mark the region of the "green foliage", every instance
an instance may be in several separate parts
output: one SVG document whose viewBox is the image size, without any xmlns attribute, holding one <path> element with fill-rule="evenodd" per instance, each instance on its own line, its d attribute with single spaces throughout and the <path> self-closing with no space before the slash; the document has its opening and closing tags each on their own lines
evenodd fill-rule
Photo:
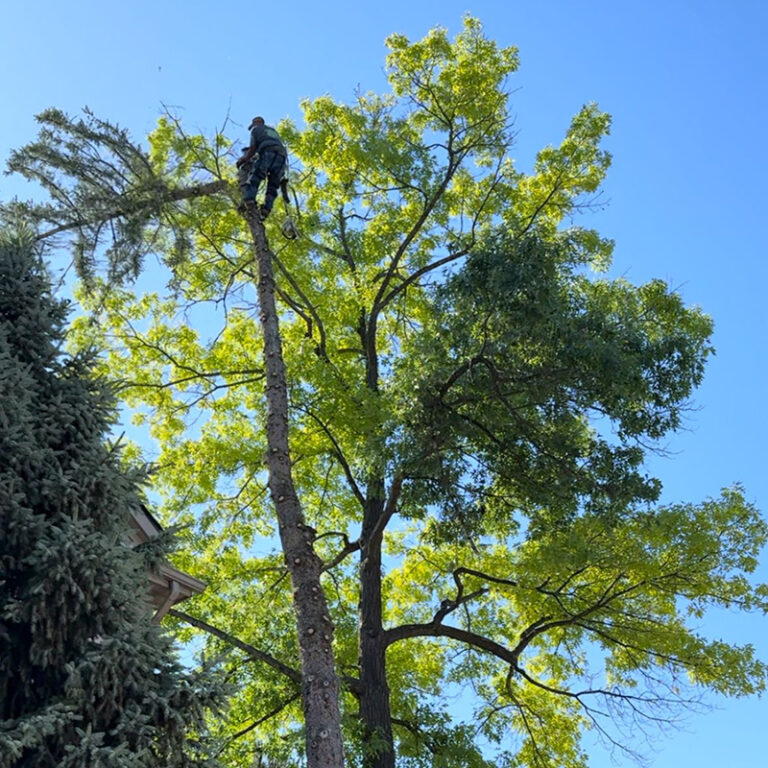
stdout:
<svg viewBox="0 0 768 768">
<path fill-rule="evenodd" d="M 436 290 L 433 313 L 411 336 L 397 365 L 403 429 L 397 444 L 403 460 L 422 478 L 412 486 L 416 513 L 423 503 L 440 503 L 459 514 L 481 535 L 494 515 L 486 507 L 487 496 L 493 496 L 493 507 L 508 519 L 520 509 L 537 530 L 567 523 L 581 509 L 615 517 L 636 501 L 655 501 L 659 482 L 641 475 L 643 452 L 637 439 L 655 439 L 680 426 L 683 411 L 695 385 L 700 382 L 709 348 L 710 320 L 698 311 L 689 309 L 659 281 L 635 288 L 624 281 L 590 280 L 578 270 L 584 258 L 567 234 L 548 241 L 533 236 L 511 237 L 504 233 L 479 244 L 460 269 Z M 593 424 L 598 419 L 611 424 L 616 437 L 599 433 Z M 476 478 L 463 487 L 461 478 Z"/>
<path fill-rule="evenodd" d="M 767 526 L 736 487 L 705 503 L 657 507 L 660 484 L 644 467 L 645 454 L 681 425 L 711 349 L 711 321 L 658 280 L 639 286 L 594 275 L 609 264 L 613 243 L 574 223 L 598 193 L 611 159 L 601 145 L 611 120 L 594 105 L 585 105 L 565 129 L 562 143 L 541 150 L 529 175 L 513 166 L 507 82 L 517 67 L 517 51 L 487 40 L 478 21 L 468 17 L 455 40 L 438 28 L 416 43 L 396 34 L 388 40 L 389 94 L 361 94 L 349 105 L 324 97 L 303 103 L 304 125 L 280 125 L 291 152 L 302 237 L 274 250 L 284 352 L 288 368 L 294 477 L 326 571 L 337 665 L 346 685 L 345 723 L 351 763 L 368 762 L 379 744 L 367 742 L 358 718 L 360 569 L 352 557 L 380 487 L 391 519 L 384 535 L 383 621 L 398 766 L 582 766 L 587 761 L 579 740 L 585 728 L 599 728 L 609 741 L 673 718 L 706 688 L 734 696 L 763 690 L 767 669 L 749 646 L 734 647 L 699 634 L 696 622 L 714 607 L 765 611 L 767 589 L 750 582 Z M 170 270 L 171 297 L 114 288 L 98 303 L 83 297 L 99 322 L 80 318 L 73 333 L 81 347 L 107 337 L 111 351 L 103 366 L 122 381 L 121 395 L 158 444 L 156 483 L 168 521 L 189 523 L 177 563 L 210 582 L 195 615 L 291 667 L 297 658 L 290 593 L 264 488 L 264 383 L 250 249 L 243 222 L 224 196 L 186 198 L 173 208 L 174 227 L 185 234 L 182 252 L 162 238 L 151 243 Z M 238 691 L 229 721 L 212 724 L 227 743 L 221 757 L 231 766 L 250 766 L 255 753 L 284 765 L 299 758 L 300 722 L 296 679 L 241 646 L 230 672 Z M 184 188 L 204 157 L 221 157 L 222 140 L 185 136 L 177 123 L 164 119 L 149 140 L 151 172 Z M 229 645 L 213 635 L 205 641 L 212 654 Z M 280 242 L 274 215 L 266 224 L 273 246 Z M 222 159 L 216 178 L 233 176 Z"/>
<path fill-rule="evenodd" d="M 125 129 L 97 117 L 86 108 L 82 119 L 74 119 L 57 109 L 49 108 L 35 117 L 41 126 L 37 141 L 11 153 L 7 169 L 39 184 L 50 195 L 47 204 L 15 201 L 0 206 L 0 223 L 14 226 L 19 220 L 36 229 L 38 240 L 72 232 L 71 244 L 73 260 L 79 276 L 90 285 L 101 260 L 105 261 L 109 281 L 118 282 L 137 277 L 142 267 L 144 256 L 163 241 L 168 250 L 179 258 L 189 249 L 184 227 L 176 224 L 173 202 L 194 193 L 194 175 L 202 169 L 219 177 L 219 155 L 227 152 L 228 144 L 219 135 L 211 146 L 201 141 L 187 141 L 185 151 L 189 161 L 185 164 L 179 163 L 175 174 L 162 175 L 161 164 L 173 156 L 173 141 L 160 153 L 154 146 L 148 156 L 141 146 L 132 143 Z M 193 189 L 171 191 L 181 175 Z M 157 132 L 173 132 L 170 118 L 163 118 Z M 223 181 L 217 188 L 221 192 L 227 185 Z"/>
<path fill-rule="evenodd" d="M 2 233 L 0 240 L 0 504 L 0 740 L 0 765 L 4 768 L 79 768 L 85 765 L 130 767 L 212 765 L 185 734 L 202 726 L 203 706 L 211 696 L 208 684 L 185 673 L 175 659 L 167 640 L 151 622 L 145 577 L 153 556 L 128 549 L 125 543 L 130 513 L 140 507 L 138 488 L 144 473 L 121 469 L 117 448 L 104 445 L 104 437 L 115 416 L 112 389 L 92 373 L 93 355 L 87 351 L 70 358 L 61 353 L 67 304 L 52 297 L 47 275 L 31 244 L 31 235 Z"/>
</svg>

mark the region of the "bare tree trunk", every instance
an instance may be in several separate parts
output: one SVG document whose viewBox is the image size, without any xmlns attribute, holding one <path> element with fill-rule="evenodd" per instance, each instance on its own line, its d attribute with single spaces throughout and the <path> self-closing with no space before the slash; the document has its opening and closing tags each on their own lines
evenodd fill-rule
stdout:
<svg viewBox="0 0 768 768">
<path fill-rule="evenodd" d="M 282 352 L 278 318 L 274 297 L 274 280 L 271 255 L 262 223 L 253 215 L 248 217 L 258 266 L 258 281 L 257 285 L 266 372 L 268 471 L 270 492 L 276 509 L 281 543 L 291 577 L 302 668 L 302 697 L 306 729 L 307 768 L 342 768 L 344 759 L 339 700 L 339 685 L 332 648 L 333 629 L 320 579 L 322 562 L 313 549 L 314 532 L 306 525 L 292 477 L 288 438 L 288 407 L 286 373 Z"/>
</svg>

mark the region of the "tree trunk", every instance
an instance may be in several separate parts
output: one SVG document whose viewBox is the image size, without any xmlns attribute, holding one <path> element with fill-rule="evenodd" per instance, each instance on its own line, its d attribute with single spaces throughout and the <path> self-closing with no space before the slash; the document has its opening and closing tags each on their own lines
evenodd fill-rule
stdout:
<svg viewBox="0 0 768 768">
<path fill-rule="evenodd" d="M 278 319 L 274 298 L 274 280 L 271 255 L 262 223 L 254 215 L 249 220 L 258 267 L 258 291 L 266 373 L 268 471 L 270 492 L 276 509 L 281 543 L 291 577 L 302 668 L 302 698 L 305 717 L 307 768 L 342 768 L 344 760 L 339 700 L 339 686 L 332 649 L 333 629 L 320 579 L 322 562 L 315 553 L 313 544 L 314 532 L 306 525 L 292 478 L 288 439 L 288 407 L 286 373 L 282 353 Z"/>
<path fill-rule="evenodd" d="M 384 514 L 384 482 L 376 479 L 369 484 L 361 542 L 359 625 L 359 665 L 361 686 L 360 713 L 364 727 L 364 768 L 394 768 L 395 762 L 390 705 L 390 695 L 386 674 L 386 650 L 382 619 L 382 592 L 381 553 L 382 531 L 379 526 Z"/>
</svg>

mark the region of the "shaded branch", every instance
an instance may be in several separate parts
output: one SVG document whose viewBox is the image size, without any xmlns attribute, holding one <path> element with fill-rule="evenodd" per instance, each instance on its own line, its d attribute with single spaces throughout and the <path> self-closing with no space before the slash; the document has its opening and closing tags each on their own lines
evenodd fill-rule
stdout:
<svg viewBox="0 0 768 768">
<path fill-rule="evenodd" d="M 356 481 L 350 467 L 338 442 L 329 428 L 312 410 L 307 407 L 295 405 L 295 408 L 305 413 L 317 423 L 331 443 L 333 447 L 335 456 L 341 466 L 351 491 L 360 504 L 362 509 L 365 510 L 365 498 Z"/>
<path fill-rule="evenodd" d="M 399 474 L 394 477 L 386 504 L 369 535 L 368 540 L 369 547 L 372 542 L 379 542 L 386 527 L 396 510 L 402 488 L 403 476 Z"/>
<path fill-rule="evenodd" d="M 444 750 L 445 746 L 438 743 L 436 739 L 422 728 L 416 722 L 395 717 L 391 717 L 392 724 L 400 727 L 406 730 L 419 740 L 422 741 L 427 748 L 433 755 L 437 755 Z"/>
<path fill-rule="evenodd" d="M 382 299 L 378 308 L 380 310 L 390 303 L 398 294 L 417 281 L 424 275 L 440 267 L 450 263 L 468 254 L 470 250 L 469 246 L 452 252 L 446 256 L 436 260 L 415 271 L 396 286 Z"/>
<path fill-rule="evenodd" d="M 299 691 L 286 700 L 282 702 L 274 709 L 231 736 L 226 743 L 217 754 L 220 755 L 235 741 L 269 720 L 273 717 L 277 715 L 301 696 Z"/>
<path fill-rule="evenodd" d="M 227 632 L 216 627 L 204 621 L 171 607 L 168 613 L 178 619 L 217 638 L 234 646 L 243 651 L 251 658 L 257 661 L 261 661 L 287 677 L 297 684 L 301 684 L 302 676 L 300 672 L 278 660 L 265 652 Z"/>
<path fill-rule="evenodd" d="M 157 204 L 157 201 L 142 200 L 131 206 L 124 207 L 107 214 L 99 214 L 97 221 L 86 218 L 81 218 L 69 223 L 60 225 L 37 235 L 35 241 L 43 240 L 66 231 L 97 225 L 101 226 L 106 223 L 124 216 L 129 216 Z M 226 190 L 230 183 L 225 180 L 217 180 L 205 184 L 165 191 L 161 203 L 176 202 L 214 194 Z"/>
<path fill-rule="evenodd" d="M 414 241 L 447 188 L 463 158 L 449 149 L 449 159 L 444 176 L 431 198 L 426 201 L 421 213 L 398 247 L 390 262 L 387 272 L 372 304 L 371 315 L 372 321 L 385 304 L 382 300 L 386 293 L 392 278 L 396 273 L 400 261 L 410 245 Z"/>
<path fill-rule="evenodd" d="M 162 389 L 176 386 L 200 379 L 206 380 L 214 378 L 225 377 L 237 375 L 255 375 L 260 378 L 249 378 L 216 386 L 216 388 L 241 385 L 245 383 L 252 383 L 262 379 L 265 372 L 261 369 L 242 369 L 244 370 L 220 371 L 203 371 L 191 374 L 187 376 L 161 383 L 139 382 L 123 379 L 118 382 L 121 388 L 154 389 Z"/>
<path fill-rule="evenodd" d="M 517 587 L 518 583 L 514 581 L 500 577 L 496 577 L 474 569 L 463 567 L 459 567 L 453 571 L 454 580 L 459 584 L 459 577 L 463 574 L 470 575 L 489 582 L 513 587 Z"/>
<path fill-rule="evenodd" d="M 502 154 L 498 159 L 492 182 L 472 218 L 470 243 L 462 248 L 451 251 L 448 256 L 436 260 L 419 269 L 396 286 L 380 300 L 377 295 L 379 311 L 385 307 L 410 285 L 416 282 L 424 275 L 440 267 L 459 259 L 468 254 L 475 241 L 475 231 L 479 218 L 488 203 L 501 180 L 500 170 L 504 155 Z"/>
<path fill-rule="evenodd" d="M 384 642 L 386 647 L 405 639 L 419 637 L 444 637 L 451 638 L 491 654 L 513 666 L 517 663 L 517 656 L 513 651 L 483 635 L 456 627 L 433 622 L 428 623 L 403 625 L 384 631 Z"/>
<path fill-rule="evenodd" d="M 326 335 L 323 323 L 315 307 L 283 264 L 275 254 L 272 254 L 273 260 L 282 274 L 283 274 L 302 301 L 310 313 L 317 327 L 320 336 L 319 351 L 321 357 L 327 361 L 328 357 L 326 349 Z M 311 338 L 311 323 L 307 322 L 310 328 L 309 334 Z"/>
<path fill-rule="evenodd" d="M 360 550 L 361 546 L 360 540 L 350 541 L 348 536 L 344 533 L 341 533 L 345 543 L 344 547 L 328 562 L 322 565 L 321 572 L 329 571 L 344 560 L 348 555 Z M 331 534 L 323 534 L 317 537 L 318 539 L 325 535 L 333 535 Z"/>
</svg>

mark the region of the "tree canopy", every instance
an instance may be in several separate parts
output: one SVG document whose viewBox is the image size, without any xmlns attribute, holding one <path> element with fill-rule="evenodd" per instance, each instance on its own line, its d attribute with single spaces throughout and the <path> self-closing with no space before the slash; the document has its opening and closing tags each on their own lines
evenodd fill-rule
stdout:
<svg viewBox="0 0 768 768">
<path fill-rule="evenodd" d="M 388 38 L 389 93 L 360 93 L 350 105 L 323 97 L 302 103 L 303 126 L 285 120 L 278 128 L 290 147 L 301 237 L 273 250 L 290 408 L 289 428 L 294 479 L 322 566 L 344 703 L 348 760 L 367 767 L 469 765 L 580 766 L 588 761 L 580 740 L 586 728 L 596 728 L 609 743 L 631 751 L 648 726 L 671 720 L 705 688 L 740 696 L 763 690 L 767 671 L 750 646 L 735 647 L 701 635 L 695 623 L 712 606 L 765 611 L 767 590 L 748 581 L 767 533 L 764 521 L 736 487 L 702 503 L 659 505 L 660 483 L 644 469 L 644 458 L 682 422 L 711 350 L 711 320 L 658 280 L 639 286 L 603 275 L 614 245 L 576 217 L 594 201 L 611 161 L 601 144 L 611 119 L 594 104 L 585 105 L 566 127 L 561 144 L 541 149 L 529 174 L 513 163 L 508 79 L 518 66 L 517 51 L 487 39 L 478 20 L 468 17 L 455 40 L 439 27 L 415 43 L 398 34 Z M 149 152 L 93 135 L 84 150 L 76 138 L 96 128 L 112 137 L 118 129 L 52 112 L 43 115 L 41 140 L 14 155 L 10 168 L 47 181 L 55 200 L 86 201 L 72 212 L 19 203 L 4 210 L 76 235 L 83 251 L 116 264 L 108 280 L 86 271 L 93 292 L 82 299 L 99 320 L 83 318 L 75 325 L 80 342 L 109 341 L 104 367 L 122 383 L 121 395 L 158 444 L 156 485 L 168 520 L 189 524 L 178 563 L 211 584 L 191 617 L 177 612 L 181 632 L 202 631 L 210 648 L 239 647 L 230 672 L 238 687 L 228 721 L 216 723 L 230 743 L 222 756 L 231 766 L 250 766 L 254 752 L 276 761 L 298 760 L 300 730 L 298 652 L 290 592 L 265 489 L 265 370 L 251 244 L 230 195 L 218 194 L 235 180 L 228 139 L 186 135 L 179 121 L 166 116 L 151 135 Z M 148 252 L 167 268 L 169 290 L 139 293 L 110 279 Z M 120 169 L 120 202 L 106 213 L 86 199 L 101 162 Z M 273 246 L 281 241 L 275 215 L 266 224 Z M 157 191 L 152 208 L 138 205 L 148 186 Z M 104 221 L 124 221 L 114 237 Z"/>
</svg>

